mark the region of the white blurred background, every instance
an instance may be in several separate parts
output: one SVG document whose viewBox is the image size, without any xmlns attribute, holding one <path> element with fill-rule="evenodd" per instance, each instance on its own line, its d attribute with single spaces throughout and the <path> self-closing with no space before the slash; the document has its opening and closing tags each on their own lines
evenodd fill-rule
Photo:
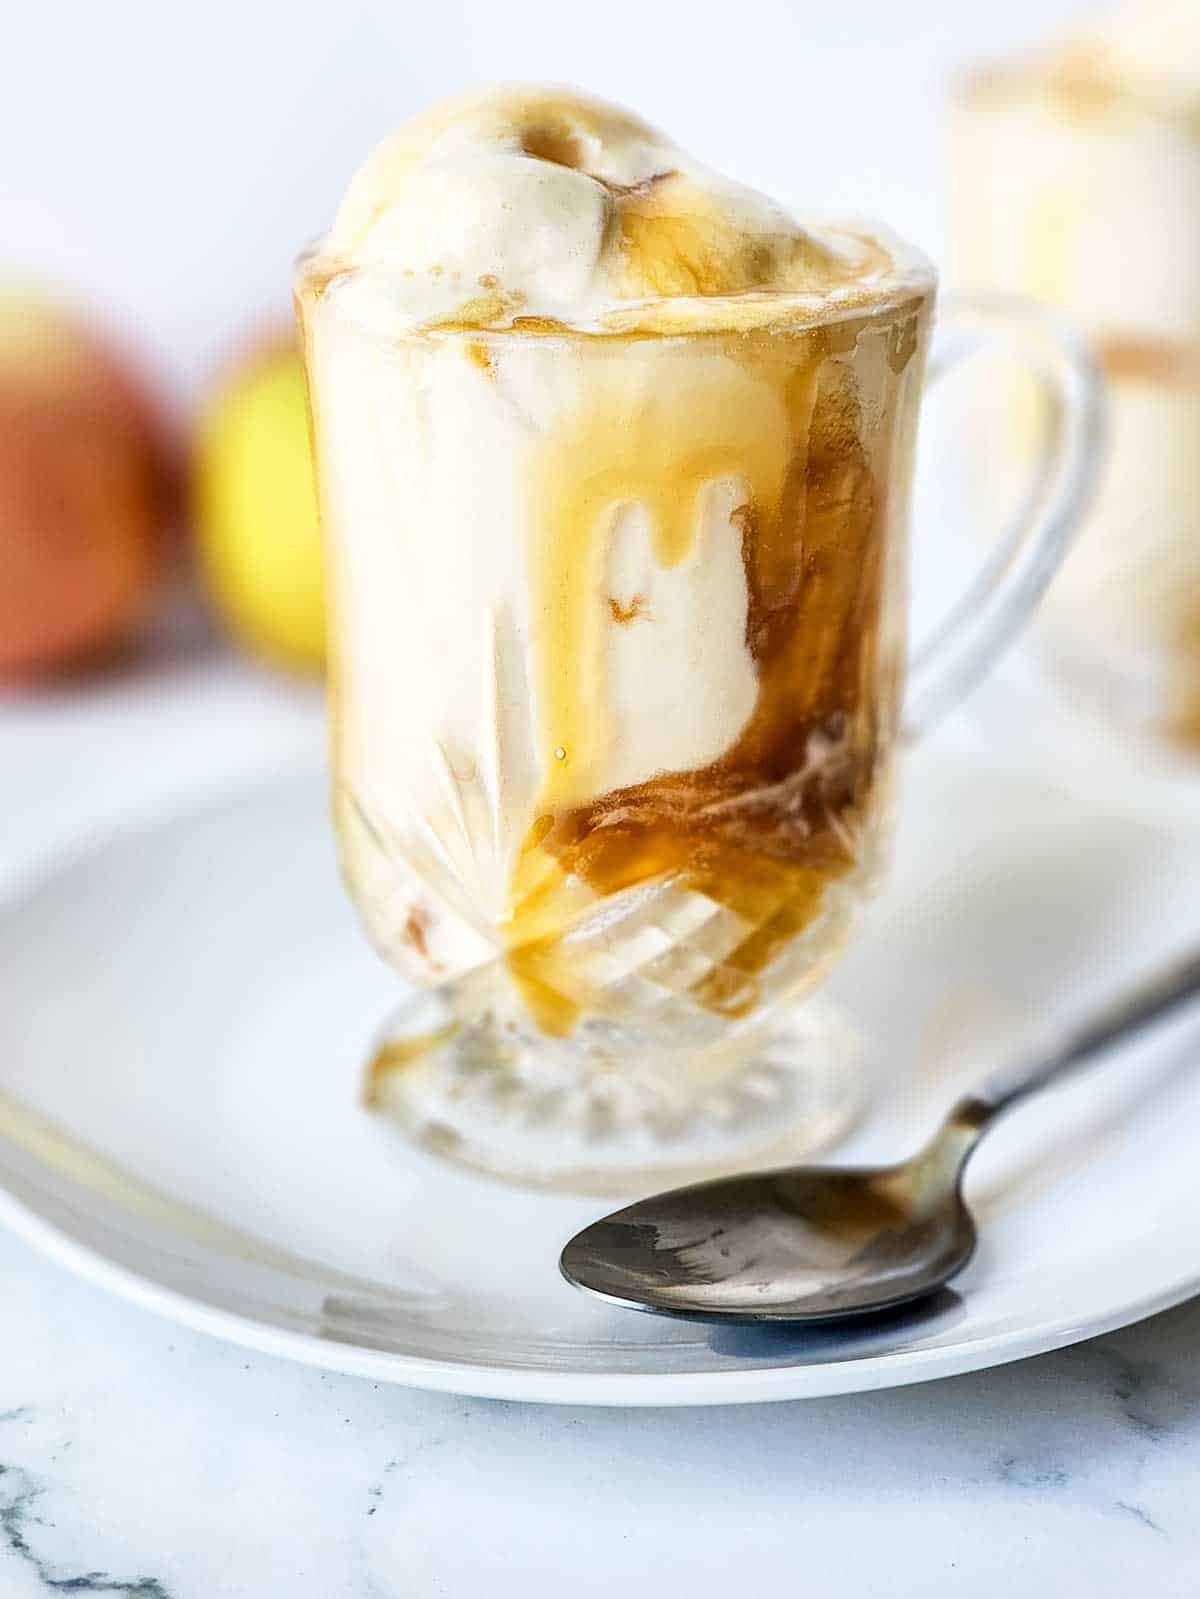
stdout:
<svg viewBox="0 0 1200 1599">
<path fill-rule="evenodd" d="M 369 147 L 421 103 L 476 81 L 515 77 L 569 81 L 631 105 L 711 163 L 794 204 L 876 213 L 938 257 L 942 254 L 941 119 L 946 78 L 962 62 L 1025 44 L 1094 8 L 1081 0 L 1011 0 L 996 6 L 961 0 L 691 0 L 611 0 L 599 7 L 558 0 L 326 0 L 321 5 L 273 0 L 209 0 L 198 6 L 151 0 L 41 0 L 9 15 L 0 74 L 0 133 L 5 151 L 0 263 L 55 280 L 128 327 L 159 376 L 186 400 L 257 319 L 287 311 L 289 262 L 299 244 L 326 225 L 349 175 Z"/>
</svg>

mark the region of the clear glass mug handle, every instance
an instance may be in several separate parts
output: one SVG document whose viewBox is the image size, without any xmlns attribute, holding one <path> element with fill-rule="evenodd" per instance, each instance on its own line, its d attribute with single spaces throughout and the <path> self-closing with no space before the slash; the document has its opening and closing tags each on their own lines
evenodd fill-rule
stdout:
<svg viewBox="0 0 1200 1599">
<path fill-rule="evenodd" d="M 1068 550 L 1094 489 L 1103 445 L 1103 379 L 1085 341 L 1065 323 L 1031 301 L 1013 297 L 975 296 L 952 300 L 940 310 L 927 382 L 931 386 L 966 359 L 1001 347 L 1017 350 L 1047 402 L 1030 485 L 1019 511 L 979 573 L 935 631 L 911 652 L 902 726 L 907 742 L 922 736 L 981 679 L 1025 625 Z"/>
</svg>

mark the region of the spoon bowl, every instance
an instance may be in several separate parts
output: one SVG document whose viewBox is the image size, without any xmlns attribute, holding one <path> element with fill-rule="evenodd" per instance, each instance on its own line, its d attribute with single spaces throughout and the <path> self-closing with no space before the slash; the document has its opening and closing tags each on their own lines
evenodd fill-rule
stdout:
<svg viewBox="0 0 1200 1599">
<path fill-rule="evenodd" d="M 689 1318 L 766 1322 L 819 1322 L 889 1310 L 934 1292 L 965 1266 L 975 1249 L 976 1229 L 962 1198 L 959 1180 L 963 1157 L 962 1134 L 949 1123 L 929 1147 L 906 1164 L 876 1169 L 800 1168 L 742 1175 L 671 1191 L 630 1205 L 582 1230 L 564 1249 L 559 1265 L 568 1280 L 622 1306 Z"/>
</svg>

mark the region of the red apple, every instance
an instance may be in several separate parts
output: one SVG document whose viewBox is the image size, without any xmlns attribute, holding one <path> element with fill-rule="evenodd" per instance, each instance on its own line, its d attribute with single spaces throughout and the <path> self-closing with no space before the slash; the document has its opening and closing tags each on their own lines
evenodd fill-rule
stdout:
<svg viewBox="0 0 1200 1599">
<path fill-rule="evenodd" d="M 72 662 L 121 640 L 147 609 L 163 564 L 173 499 L 172 474 L 162 413 L 122 355 L 71 311 L 28 287 L 0 284 L 0 677 L 29 677 Z"/>
</svg>

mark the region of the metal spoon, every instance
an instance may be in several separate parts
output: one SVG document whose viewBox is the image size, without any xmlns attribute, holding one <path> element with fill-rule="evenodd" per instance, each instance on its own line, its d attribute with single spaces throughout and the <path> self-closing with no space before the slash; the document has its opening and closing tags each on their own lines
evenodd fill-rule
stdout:
<svg viewBox="0 0 1200 1599">
<path fill-rule="evenodd" d="M 929 1144 L 903 1165 L 880 1168 L 794 1168 L 719 1179 L 643 1199 L 583 1229 L 564 1248 L 559 1265 L 567 1280 L 609 1301 L 637 1309 L 711 1321 L 820 1322 L 889 1310 L 930 1294 L 963 1269 L 974 1252 L 977 1231 L 960 1192 L 964 1168 L 985 1131 L 1012 1105 L 1090 1062 L 1109 1047 L 1132 1036 L 1200 991 L 1200 952 L 1193 952 L 1012 1067 L 999 1071 L 953 1108 Z"/>
</svg>

